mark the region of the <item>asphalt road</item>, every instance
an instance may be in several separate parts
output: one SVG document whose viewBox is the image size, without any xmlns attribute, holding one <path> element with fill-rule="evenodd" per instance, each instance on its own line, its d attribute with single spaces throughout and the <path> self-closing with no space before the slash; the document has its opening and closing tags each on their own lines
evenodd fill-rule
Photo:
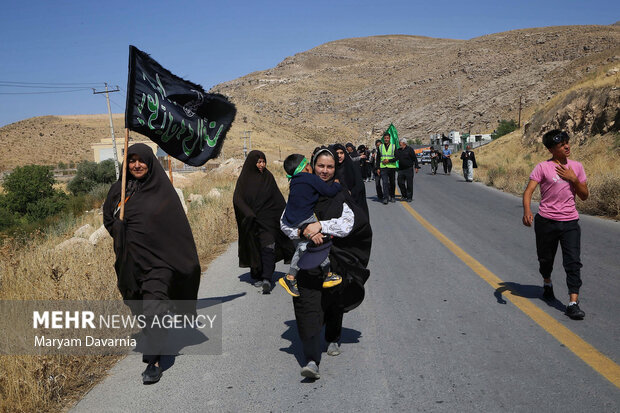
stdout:
<svg viewBox="0 0 620 413">
<path fill-rule="evenodd" d="M 130 355 L 111 369 L 109 376 L 72 409 L 76 412 L 119 411 L 276 411 L 534 412 L 620 412 L 620 389 L 588 363 L 590 353 L 578 355 L 571 351 L 571 338 L 564 344 L 549 333 L 557 325 L 566 327 L 609 359 L 606 367 L 617 368 L 620 363 L 620 260 L 619 253 L 620 223 L 582 215 L 582 274 L 581 307 L 587 313 L 584 321 L 569 320 L 563 313 L 567 292 L 559 252 L 553 277 L 555 292 L 559 300 L 549 305 L 540 299 L 542 281 L 537 271 L 533 229 L 521 225 L 521 199 L 475 183 L 465 183 L 461 176 L 430 175 L 430 166 L 425 166 L 415 178 L 413 208 L 435 228 L 503 281 L 501 289 L 493 288 L 418 222 L 401 202 L 384 206 L 374 200 L 374 183 L 366 183 L 374 235 L 366 299 L 359 308 L 345 315 L 341 356 L 323 356 L 320 380 L 310 381 L 298 375 L 302 358 L 290 297 L 277 285 L 271 295 L 262 295 L 249 282 L 249 274 L 237 267 L 236 244 L 211 264 L 203 276 L 199 298 L 221 298 L 223 326 L 222 354 L 209 356 L 181 355 L 170 361 L 159 384 L 142 386 L 140 373 L 144 368 L 140 356 Z M 551 319 L 541 326 L 505 297 L 505 289 L 524 299 Z M 287 267 L 278 264 L 276 276 L 281 276 Z"/>
</svg>

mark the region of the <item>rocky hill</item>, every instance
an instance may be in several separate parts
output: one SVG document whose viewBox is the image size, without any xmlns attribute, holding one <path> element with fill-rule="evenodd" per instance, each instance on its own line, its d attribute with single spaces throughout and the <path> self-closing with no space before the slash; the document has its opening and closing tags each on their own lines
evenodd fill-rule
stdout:
<svg viewBox="0 0 620 413">
<path fill-rule="evenodd" d="M 217 86 L 213 89 L 230 96 L 243 110 L 255 128 L 269 130 L 279 126 L 292 136 L 323 142 L 338 140 L 367 141 L 370 135 L 383 130 L 393 121 L 400 133 L 408 137 L 426 139 L 430 133 L 454 130 L 482 132 L 492 131 L 500 118 L 517 118 L 520 96 L 524 109 L 530 111 L 602 66 L 620 58 L 620 26 L 568 26 L 520 30 L 489 35 L 464 41 L 413 36 L 384 36 L 348 39 L 331 42 L 288 58 L 271 70 L 257 72 Z"/>
<path fill-rule="evenodd" d="M 524 126 L 524 143 L 529 144 L 540 141 L 542 135 L 547 131 L 554 129 L 566 130 L 577 143 L 582 144 L 595 137 L 620 131 L 620 61 L 615 65 L 597 77 L 578 84 L 559 94 L 546 105 L 538 110 Z"/>
<path fill-rule="evenodd" d="M 238 108 L 237 117 L 222 151 L 222 157 L 239 156 L 243 146 L 242 131 L 251 130 L 253 147 L 263 149 L 272 160 L 291 151 L 306 151 L 319 144 L 338 140 L 368 144 L 392 122 L 404 137 L 427 139 L 430 133 L 458 130 L 480 133 L 492 131 L 500 118 L 517 118 L 520 98 L 523 109 L 522 119 L 526 119 L 541 106 L 573 85 L 620 61 L 620 25 L 606 26 L 570 26 L 527 29 L 488 35 L 468 40 L 439 39 L 416 36 L 394 35 L 338 40 L 289 57 L 272 69 L 258 72 L 215 86 L 212 90 L 229 96 Z M 107 116 L 98 116 L 33 118 L 0 128 L 0 143 L 4 149 L 0 156 L 0 171 L 24 163 L 51 163 L 92 158 L 89 144 L 109 135 Z M 122 137 L 122 114 L 115 117 L 117 137 Z"/>
</svg>

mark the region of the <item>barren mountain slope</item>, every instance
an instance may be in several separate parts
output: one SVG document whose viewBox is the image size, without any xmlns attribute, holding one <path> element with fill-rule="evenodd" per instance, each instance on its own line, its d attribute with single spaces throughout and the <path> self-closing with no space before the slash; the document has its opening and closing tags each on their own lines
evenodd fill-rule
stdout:
<svg viewBox="0 0 620 413">
<path fill-rule="evenodd" d="M 17 166 L 27 164 L 37 164 L 54 165 L 61 161 L 67 163 L 72 162 L 76 163 L 82 160 L 94 160 L 93 152 L 90 145 L 104 138 L 110 137 L 109 116 L 105 115 L 46 116 L 31 118 L 10 124 L 0 128 L 0 144 L 2 148 L 0 159 L 0 171 L 11 169 Z M 114 115 L 113 120 L 115 127 L 116 137 L 119 143 L 124 136 L 120 129 L 124 126 L 124 115 Z"/>
<path fill-rule="evenodd" d="M 516 119 L 520 95 L 523 107 L 532 111 L 534 106 L 545 101 L 620 54 L 620 26 L 568 26 L 519 30 L 485 36 L 465 41 L 395 35 L 340 40 L 328 43 L 286 59 L 273 69 L 259 72 L 216 86 L 213 90 L 229 95 L 246 113 L 249 122 L 259 129 L 284 128 L 291 136 L 309 138 L 322 143 L 336 139 L 367 142 L 371 131 L 383 131 L 392 121 L 406 137 L 427 139 L 429 133 L 453 130 L 484 132 L 492 131 L 500 118 L 511 117 Z"/>
</svg>

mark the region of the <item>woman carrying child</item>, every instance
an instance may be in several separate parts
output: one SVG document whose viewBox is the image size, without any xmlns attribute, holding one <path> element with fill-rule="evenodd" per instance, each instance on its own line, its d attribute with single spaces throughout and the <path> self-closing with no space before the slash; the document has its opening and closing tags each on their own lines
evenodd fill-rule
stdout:
<svg viewBox="0 0 620 413">
<path fill-rule="evenodd" d="M 296 282 L 301 296 L 293 298 L 293 302 L 297 326 L 307 364 L 301 370 L 302 376 L 314 379 L 320 378 L 319 367 L 321 356 L 321 329 L 325 325 L 325 338 L 328 343 L 327 354 L 333 356 L 340 354 L 339 342 L 341 337 L 343 314 L 357 307 L 364 300 L 364 285 L 370 274 L 367 268 L 371 250 L 372 232 L 367 215 L 352 199 L 347 190 L 343 189 L 334 197 L 320 196 L 313 210 L 318 222 L 309 223 L 302 232 L 303 237 L 310 239 L 316 244 L 321 244 L 324 235 L 332 236 L 332 243 L 329 253 L 331 271 L 342 276 L 342 283 L 332 288 L 323 288 L 324 274 L 320 266 L 308 270 L 300 269 Z M 327 148 L 319 148 L 314 154 L 311 162 L 314 173 L 326 183 L 333 183 L 336 169 L 336 154 Z"/>
<path fill-rule="evenodd" d="M 280 285 L 290 294 L 294 297 L 298 297 L 299 293 L 296 280 L 296 276 L 300 269 L 298 265 L 300 258 L 306 251 L 311 240 L 299 237 L 307 225 L 318 221 L 313 210 L 320 196 L 334 197 L 341 191 L 342 187 L 338 182 L 330 183 L 324 182 L 321 178 L 314 174 L 306 157 L 300 154 L 292 154 L 286 158 L 283 165 L 290 182 L 290 189 L 288 203 L 280 221 L 280 228 L 297 245 L 288 274 L 279 280 Z M 316 245 L 314 249 L 324 251 L 321 255 L 320 266 L 326 276 L 323 287 L 328 289 L 341 283 L 341 276 L 329 271 L 329 259 L 327 255 L 332 242 L 328 241 L 321 246 Z"/>
</svg>

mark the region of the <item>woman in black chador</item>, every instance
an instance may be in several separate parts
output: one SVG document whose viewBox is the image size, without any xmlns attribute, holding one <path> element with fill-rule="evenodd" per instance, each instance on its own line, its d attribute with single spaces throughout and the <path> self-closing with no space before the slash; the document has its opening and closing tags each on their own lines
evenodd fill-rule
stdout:
<svg viewBox="0 0 620 413">
<path fill-rule="evenodd" d="M 333 198 L 321 197 L 315 207 L 314 212 L 319 221 L 308 225 L 304 230 L 302 236 L 319 243 L 322 235 L 329 235 L 333 237 L 329 255 L 331 270 L 342 275 L 342 283 L 335 287 L 326 289 L 322 287 L 323 280 L 320 267 L 310 270 L 301 270 L 298 275 L 298 285 L 300 296 L 293 299 L 294 308 L 297 326 L 307 364 L 301 370 L 302 376 L 314 379 L 319 379 L 319 366 L 321 359 L 321 330 L 325 324 L 325 339 L 328 343 L 327 354 L 336 357 L 341 351 L 339 344 L 341 337 L 343 314 L 357 307 L 363 301 L 365 293 L 364 285 L 370 274 L 367 268 L 370 255 L 372 239 L 372 230 L 366 213 L 355 202 L 345 188 Z M 321 148 L 313 154 L 312 163 L 314 173 L 327 183 L 333 182 L 336 170 L 336 154 L 327 148 Z"/>
<path fill-rule="evenodd" d="M 269 293 L 271 289 L 271 280 L 275 267 L 275 263 L 283 259 L 289 263 L 294 251 L 293 243 L 280 231 L 280 218 L 284 210 L 286 203 L 271 172 L 266 168 L 266 158 L 264 152 L 253 150 L 248 154 L 235 187 L 233 202 L 238 231 L 238 245 L 239 267 L 249 269 L 256 286 L 263 289 L 263 293 Z"/>
<path fill-rule="evenodd" d="M 144 144 L 134 144 L 128 148 L 125 205 L 123 222 L 119 217 L 122 182 L 120 178 L 110 189 L 103 207 L 104 225 L 113 238 L 116 257 L 115 268 L 118 280 L 118 287 L 124 300 L 143 300 L 142 313 L 148 317 L 144 334 L 147 339 L 148 353 L 143 355 L 143 361 L 148 364 L 142 378 L 145 384 L 154 383 L 160 379 L 163 370 L 159 365 L 161 347 L 165 338 L 165 330 L 150 328 L 152 319 L 166 311 L 165 300 L 184 300 L 175 309 L 176 313 L 195 314 L 197 294 L 200 280 L 200 266 L 192 231 L 177 194 L 163 169 L 155 157 L 151 148 Z"/>
<path fill-rule="evenodd" d="M 354 202 L 363 209 L 367 216 L 369 215 L 368 210 L 365 187 L 360 168 L 358 162 L 353 162 L 345 148 L 342 144 L 337 143 L 329 147 L 336 156 L 336 161 L 337 165 L 335 178 L 344 186 L 348 189 Z"/>
</svg>

